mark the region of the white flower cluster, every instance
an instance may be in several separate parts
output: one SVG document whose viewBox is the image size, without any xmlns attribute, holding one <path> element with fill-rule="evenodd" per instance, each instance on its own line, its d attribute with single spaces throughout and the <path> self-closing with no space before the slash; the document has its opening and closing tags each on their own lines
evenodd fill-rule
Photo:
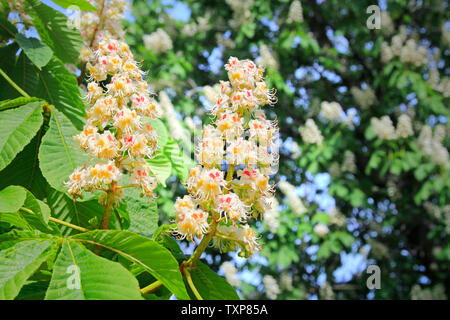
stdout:
<svg viewBox="0 0 450 320">
<path fill-rule="evenodd" d="M 166 118 L 170 131 L 172 137 L 176 140 L 181 140 L 185 141 L 186 139 L 190 140 L 190 135 L 182 126 L 179 119 L 178 119 L 173 105 L 168 94 L 164 91 L 160 91 L 159 96 L 160 105 L 164 113 L 164 117 Z"/>
<path fill-rule="evenodd" d="M 254 0 L 224 0 L 231 8 L 233 12 L 233 18 L 229 21 L 229 25 L 234 29 L 240 28 L 243 23 L 248 22 L 252 22 L 253 18 L 251 13 L 250 8 L 254 4 Z"/>
<path fill-rule="evenodd" d="M 149 122 L 144 122 L 144 117 L 156 118 L 161 115 L 156 103 L 149 95 L 147 84 L 143 79 L 143 73 L 139 68 L 127 44 L 116 40 L 111 39 L 100 41 L 97 50 L 93 52 L 87 65 L 92 77 L 87 87 L 86 100 L 91 106 L 87 113 L 87 122 L 82 132 L 74 137 L 82 149 L 89 152 L 94 157 L 108 162 L 99 162 L 93 166 L 83 166 L 75 169 L 66 183 L 68 193 L 75 197 L 81 196 L 83 191 L 91 191 L 97 189 L 108 190 L 122 178 L 122 171 L 130 172 L 130 184 L 140 190 L 144 195 L 151 196 L 157 182 L 144 158 L 152 158 L 157 142 L 157 134 Z M 108 77 L 109 83 L 101 84 Z"/>
<path fill-rule="evenodd" d="M 297 22 L 301 23 L 304 21 L 302 4 L 301 3 L 299 0 L 296 0 L 292 2 L 289 8 L 288 17 L 286 22 L 288 23 L 292 23 Z"/>
<path fill-rule="evenodd" d="M 263 278 L 263 282 L 267 297 L 272 300 L 275 300 L 277 297 L 281 292 L 281 291 L 277 282 L 275 278 L 270 275 L 265 275 Z"/>
<path fill-rule="evenodd" d="M 225 66 L 230 81 L 222 81 L 220 93 L 212 110 L 215 121 L 203 128 L 201 137 L 195 148 L 196 158 L 200 164 L 190 170 L 186 185 L 190 195 L 186 197 L 195 205 L 187 211 L 180 201 L 175 204 L 177 231 L 182 237 L 193 238 L 209 231 L 214 232 L 214 242 L 223 251 L 235 250 L 239 245 L 242 249 L 239 254 L 247 257 L 252 255 L 254 251 L 259 249 L 254 232 L 246 223 L 248 217 L 262 215 L 272 207 L 270 202 L 275 187 L 269 183 L 269 176 L 278 162 L 277 138 L 278 128 L 275 121 L 267 120 L 260 106 L 274 103 L 274 95 L 267 87 L 262 77 L 264 71 L 249 60 L 240 60 L 231 56 Z M 185 219 L 198 209 L 204 212 L 204 216 L 211 215 L 210 228 L 194 226 L 195 219 Z"/>
<path fill-rule="evenodd" d="M 445 289 L 443 285 L 442 284 L 438 284 L 432 287 L 428 288 L 423 288 L 419 285 L 417 284 L 412 287 L 411 292 L 411 299 L 414 300 L 447 300 L 447 297 L 445 293 Z"/>
<path fill-rule="evenodd" d="M 228 283 L 234 287 L 238 287 L 240 285 L 240 281 L 237 276 L 237 269 L 231 262 L 227 261 L 221 265 L 221 269 L 222 269 L 225 275 L 225 279 L 226 279 Z"/>
<path fill-rule="evenodd" d="M 271 204 L 270 209 L 265 212 L 264 217 L 264 223 L 267 227 L 268 225 L 269 230 L 271 233 L 275 233 L 277 229 L 278 229 L 280 225 L 278 208 L 279 204 L 276 198 L 274 197 L 273 197 L 270 202 Z"/>
<path fill-rule="evenodd" d="M 156 31 L 150 34 L 147 34 L 143 36 L 143 40 L 145 48 L 157 54 L 166 52 L 172 49 L 173 46 L 172 41 L 170 37 L 163 29 L 159 28 Z"/>
<path fill-rule="evenodd" d="M 368 86 L 367 86 L 365 90 L 363 90 L 357 87 L 353 86 L 350 91 L 354 98 L 357 104 L 364 110 L 368 109 L 371 106 L 377 103 L 378 102 L 374 92 L 372 88 Z"/>
<path fill-rule="evenodd" d="M 17 14 L 15 15 L 11 14 L 7 14 L 7 19 L 14 24 L 23 24 L 26 30 L 26 28 L 32 25 L 33 20 L 32 19 L 25 11 L 25 7 L 27 6 L 27 2 L 24 0 L 6 0 L 7 9 L 3 7 L 4 3 L 0 1 L 0 11 L 5 11 L 8 9 L 12 12 Z M 24 31 L 19 29 L 20 33 Z M 5 41 L 7 40 L 6 38 Z"/>
<path fill-rule="evenodd" d="M 384 34 L 388 35 L 392 34 L 395 30 L 395 27 L 393 22 L 388 12 L 386 11 L 382 11 L 381 14 L 381 30 Z"/>
<path fill-rule="evenodd" d="M 299 128 L 299 132 L 304 142 L 308 144 L 313 144 L 322 145 L 324 139 L 319 129 L 315 123 L 313 119 L 308 119 L 305 124 L 304 126 L 300 126 Z"/>
<path fill-rule="evenodd" d="M 406 114 L 401 114 L 398 120 L 397 129 L 394 126 L 390 117 L 386 115 L 381 117 L 380 119 L 376 118 L 375 117 L 371 118 L 371 125 L 377 137 L 382 140 L 391 140 L 401 138 L 406 138 L 414 134 L 412 127 L 411 118 Z"/>
<path fill-rule="evenodd" d="M 235 46 L 235 42 L 230 38 L 232 37 L 225 37 L 223 33 L 216 33 L 216 39 L 217 43 L 225 48 L 229 49 L 233 49 Z"/>
<path fill-rule="evenodd" d="M 181 31 L 181 33 L 187 36 L 191 37 L 199 33 L 204 33 L 208 32 L 211 28 L 212 24 L 211 25 L 210 20 L 212 15 L 210 12 L 206 12 L 205 16 L 203 17 L 199 17 L 197 18 L 197 22 L 193 21 L 184 25 Z"/>
<path fill-rule="evenodd" d="M 383 63 L 387 63 L 396 57 L 399 57 L 401 62 L 406 64 L 410 64 L 414 66 L 419 67 L 427 63 L 428 59 L 427 58 L 427 48 L 424 46 L 418 45 L 416 40 L 412 38 L 407 39 L 406 31 L 404 27 L 400 29 L 400 33 L 394 36 L 391 41 L 391 46 L 387 42 L 383 42 L 381 46 L 381 59 Z"/>
<path fill-rule="evenodd" d="M 321 300 L 333 300 L 335 299 L 335 295 L 332 287 L 330 283 L 326 281 L 319 287 L 319 296 Z"/>
<path fill-rule="evenodd" d="M 450 98 L 450 77 L 444 76 L 446 77 L 441 78 L 439 72 L 436 68 L 431 68 L 429 72 L 429 77 L 427 81 L 427 82 L 430 86 L 432 88 L 437 91 L 442 93 L 444 97 L 448 98 L 449 96 Z"/>
<path fill-rule="evenodd" d="M 256 63 L 261 66 L 277 70 L 279 67 L 278 61 L 277 60 L 270 50 L 267 45 L 263 44 L 264 45 L 261 45 L 259 49 L 260 53 L 260 58 L 256 59 Z"/>
<path fill-rule="evenodd" d="M 279 189 L 286 195 L 288 203 L 295 214 L 299 216 L 307 212 L 307 210 L 299 196 L 296 194 L 295 187 L 288 182 L 286 181 L 280 181 L 278 185 Z"/>
<path fill-rule="evenodd" d="M 396 136 L 399 138 L 406 138 L 414 134 L 412 127 L 411 119 L 407 114 L 403 114 L 399 116 L 396 131 Z"/>
<path fill-rule="evenodd" d="M 355 161 L 355 157 L 354 153 L 349 150 L 346 150 L 344 153 L 344 159 L 341 165 L 340 169 L 342 172 L 346 172 L 355 173 L 357 169 Z"/>
<path fill-rule="evenodd" d="M 125 16 L 125 12 L 128 8 L 128 4 L 126 0 L 94 0 L 90 1 L 90 4 L 97 8 L 97 11 L 85 12 L 81 12 L 79 16 L 73 17 L 78 21 L 74 22 L 79 25 L 80 32 L 84 40 L 85 46 L 81 51 L 80 59 L 84 62 L 88 61 L 91 54 L 91 49 L 98 47 L 99 42 L 109 39 L 121 40 L 124 39 L 125 33 L 122 25 L 122 21 Z"/>
<path fill-rule="evenodd" d="M 421 130 L 420 134 L 417 140 L 417 144 L 425 155 L 429 156 L 434 163 L 448 167 L 449 165 L 449 153 L 446 147 L 442 145 L 442 141 L 446 136 L 446 131 L 445 127 L 440 125 L 436 126 L 433 134 L 431 126 L 428 125 L 424 125 Z"/>
<path fill-rule="evenodd" d="M 281 287 L 285 290 L 289 292 L 292 291 L 293 287 L 293 278 L 289 273 L 285 272 L 284 271 L 281 275 L 280 281 Z"/>
<path fill-rule="evenodd" d="M 339 227 L 343 227 L 346 223 L 346 219 L 344 215 L 335 207 L 331 207 L 327 209 L 327 213 L 331 218 L 330 222 L 332 223 L 330 224 L 334 224 Z"/>
<path fill-rule="evenodd" d="M 341 106 L 338 102 L 332 102 L 322 101 L 320 105 L 321 109 L 321 113 L 323 117 L 331 122 L 345 123 L 346 125 L 351 126 L 352 126 L 353 122 L 353 116 L 350 114 L 345 114 L 345 113 Z"/>
<path fill-rule="evenodd" d="M 217 102 L 217 101 L 221 92 L 221 86 L 220 84 L 216 84 L 213 86 L 212 87 L 207 85 L 203 87 L 203 91 L 204 95 L 209 102 L 213 105 Z"/>
</svg>

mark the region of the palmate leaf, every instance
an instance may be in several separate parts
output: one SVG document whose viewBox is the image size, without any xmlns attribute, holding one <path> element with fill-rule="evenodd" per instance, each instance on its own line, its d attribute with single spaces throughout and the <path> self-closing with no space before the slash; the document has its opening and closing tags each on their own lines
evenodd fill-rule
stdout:
<svg viewBox="0 0 450 320">
<path fill-rule="evenodd" d="M 49 187 L 47 182 L 40 171 L 38 158 L 39 144 L 41 136 L 44 130 L 42 126 L 38 133 L 26 147 L 15 158 L 7 167 L 0 172 L 0 190 L 10 185 L 20 185 L 31 191 L 38 199 L 43 199 L 46 195 Z"/>
<path fill-rule="evenodd" d="M 51 245 L 55 242 L 51 240 L 31 240 L 27 241 L 22 241 L 7 249 L 0 251 L 0 300 L 5 300 L 14 299 L 26 281 L 52 253 Z"/>
<path fill-rule="evenodd" d="M 79 146 L 73 138 L 78 132 L 69 120 L 59 111 L 52 107 L 51 110 L 51 116 L 49 124 L 49 128 L 42 140 L 39 150 L 39 155 L 40 167 L 43 175 L 51 186 L 55 189 L 60 191 L 64 191 L 63 186 L 64 181 L 67 181 L 69 176 L 75 168 L 87 161 L 87 155 L 81 150 Z"/>
<path fill-rule="evenodd" d="M 79 201 L 75 201 L 64 193 L 51 189 L 47 195 L 46 201 L 51 210 L 52 216 L 59 219 L 82 227 L 89 228 L 93 226 L 88 222 L 95 217 L 99 223 L 103 214 L 104 208 L 99 204 L 97 200 Z M 68 228 L 61 225 L 60 229 L 63 235 L 69 235 L 78 231 Z M 111 216 L 110 225 L 114 222 L 114 216 Z"/>
<path fill-rule="evenodd" d="M 85 11 L 95 11 L 98 9 L 95 7 L 87 1 L 85 0 L 53 0 L 55 3 L 64 8 L 68 8 L 71 6 L 78 7 L 80 10 Z"/>
<path fill-rule="evenodd" d="M 178 143 L 171 138 L 169 138 L 168 141 L 164 147 L 163 151 L 166 156 L 170 159 L 172 167 L 180 179 L 183 180 L 188 177 L 189 167 L 185 161 L 185 157 L 178 145 Z"/>
<path fill-rule="evenodd" d="M 39 97 L 36 93 L 38 88 L 39 80 L 37 69 L 30 59 L 26 56 L 24 52 L 22 51 L 15 62 L 14 69 L 8 73 L 9 75 L 16 84 L 29 95 Z M 19 92 L 16 89 L 12 88 L 14 94 L 7 97 L 16 97 L 20 96 Z M 44 96 L 40 98 L 45 98 Z"/>
<path fill-rule="evenodd" d="M 41 100 L 40 98 L 34 97 L 26 98 L 28 97 L 19 97 L 19 98 L 3 100 L 4 101 L 0 101 L 0 111 L 8 109 L 13 108 L 24 105 L 31 102 L 36 102 Z"/>
<path fill-rule="evenodd" d="M 58 58 L 65 63 L 71 63 L 76 64 L 79 56 L 80 51 L 83 45 L 83 41 L 79 31 L 72 27 L 70 22 L 66 16 L 52 8 L 35 0 L 27 0 L 30 4 L 30 6 L 26 7 L 26 12 L 32 17 L 34 25 L 42 41 L 47 44 Z"/>
<path fill-rule="evenodd" d="M 42 102 L 34 102 L 14 109 L 4 111 L 0 113 L 0 171 L 4 169 L 15 157 L 31 140 L 36 134 L 43 122 L 42 109 Z"/>
<path fill-rule="evenodd" d="M 235 290 L 226 280 L 218 275 L 213 271 L 206 265 L 201 262 L 199 262 L 196 266 L 190 270 L 191 277 L 194 284 L 197 290 L 202 298 L 208 300 L 238 300 L 240 299 Z M 191 293 L 192 298 L 196 297 Z"/>
<path fill-rule="evenodd" d="M 144 268 L 152 275 L 163 283 L 165 287 L 171 291 L 178 299 L 190 299 L 186 291 L 179 268 L 178 263 L 168 250 L 163 247 L 153 240 L 147 238 L 128 231 L 106 230 L 98 230 L 73 236 L 73 240 L 101 246 L 118 254 Z"/>
<path fill-rule="evenodd" d="M 47 64 L 50 60 L 53 54 L 51 48 L 44 43 L 39 40 L 39 39 L 31 37 L 28 38 L 23 35 L 19 33 L 15 35 L 15 39 L 29 59 L 33 62 L 36 67 L 41 68 Z"/>
<path fill-rule="evenodd" d="M 143 197 L 140 196 L 140 191 L 134 188 L 128 188 L 124 190 L 124 198 L 123 198 L 127 205 L 127 211 L 130 218 L 130 225 L 127 230 L 139 233 L 145 236 L 151 236 L 158 226 L 159 215 L 157 211 L 157 206 L 155 198 Z"/>
<path fill-rule="evenodd" d="M 5 188 L 0 191 L 0 212 L 7 212 L 9 213 L 18 211 L 25 201 L 26 197 L 26 191 L 22 188 L 18 186 L 10 186 Z"/>
<path fill-rule="evenodd" d="M 11 190 L 15 193 L 17 197 L 15 200 L 14 206 L 2 205 L 2 207 L 7 210 L 0 210 L 0 221 L 2 221 L 29 231 L 36 229 L 46 233 L 53 233 L 57 230 L 53 230 L 48 224 L 50 213 L 50 208 L 43 202 L 35 198 L 32 193 L 22 187 L 16 186 L 11 186 L 1 191 L 4 194 L 11 195 Z M 20 188 L 25 194 L 24 198 L 18 193 Z M 17 200 L 23 200 L 22 204 Z M 25 208 L 27 210 L 22 210 L 21 208 Z M 17 210 L 10 210 L 17 208 Z"/>
<path fill-rule="evenodd" d="M 151 159 L 147 160 L 147 164 L 148 163 L 150 168 L 153 173 L 157 178 L 158 182 L 162 184 L 165 188 L 166 184 L 166 180 L 170 177 L 171 173 L 171 163 L 168 157 L 164 154 L 160 152 L 159 152 Z"/>
<path fill-rule="evenodd" d="M 119 263 L 110 261 L 93 253 L 77 242 L 67 239 L 64 243 L 61 251 L 56 259 L 50 284 L 45 297 L 48 300 L 54 300 L 58 299 L 67 300 L 88 300 L 92 299 L 109 300 L 138 300 L 142 299 L 139 288 L 138 282 L 132 274 Z"/>
<path fill-rule="evenodd" d="M 32 95 L 45 99 L 48 103 L 52 104 L 69 119 L 78 130 L 82 130 L 85 120 L 85 107 L 81 97 L 76 78 L 73 74 L 71 74 L 60 60 L 54 57 L 53 57 L 45 67 L 38 71 L 39 81 L 36 90 Z"/>
</svg>

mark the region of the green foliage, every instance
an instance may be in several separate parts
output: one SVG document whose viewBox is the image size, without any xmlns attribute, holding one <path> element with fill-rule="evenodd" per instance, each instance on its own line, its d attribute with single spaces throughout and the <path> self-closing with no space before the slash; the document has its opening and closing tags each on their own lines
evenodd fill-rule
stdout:
<svg viewBox="0 0 450 320">
<path fill-rule="evenodd" d="M 3 111 L 0 118 L 0 170 L 4 169 L 15 157 L 31 140 L 35 135 L 43 123 L 42 110 L 42 103 L 38 102 L 33 102 L 14 109 Z"/>
<path fill-rule="evenodd" d="M 40 167 L 44 176 L 52 187 L 61 191 L 63 190 L 63 184 L 68 178 L 74 169 L 86 162 L 87 158 L 86 154 L 80 149 L 78 144 L 74 141 L 73 136 L 78 133 L 76 129 L 69 120 L 61 113 L 57 110 L 53 108 L 49 124 L 49 129 L 43 137 L 39 150 L 39 155 Z"/>
<path fill-rule="evenodd" d="M 64 243 L 55 263 L 50 284 L 46 293 L 45 299 L 50 300 L 88 300 L 92 299 L 109 300 L 142 300 L 137 280 L 133 276 L 127 269 L 117 262 L 113 262 L 98 256 L 90 251 L 80 244 L 73 240 L 66 240 Z M 73 275 L 73 279 L 67 276 Z M 77 280 L 77 274 L 80 276 Z"/>
</svg>

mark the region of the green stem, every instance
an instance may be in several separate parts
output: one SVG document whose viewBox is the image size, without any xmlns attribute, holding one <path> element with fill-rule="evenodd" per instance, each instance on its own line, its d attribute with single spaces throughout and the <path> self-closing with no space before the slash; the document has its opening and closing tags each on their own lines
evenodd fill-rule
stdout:
<svg viewBox="0 0 450 320">
<path fill-rule="evenodd" d="M 145 287 L 140 290 L 143 294 L 151 293 L 159 289 L 159 288 L 163 286 L 162 282 L 158 280 Z"/>
<path fill-rule="evenodd" d="M 64 221 L 53 217 L 49 217 L 49 221 L 53 221 L 54 222 L 71 228 L 82 232 L 89 232 L 90 230 L 84 228 L 70 223 Z M 20 207 L 22 208 L 19 209 L 28 213 L 35 214 L 33 211 L 27 208 Z"/>
<path fill-rule="evenodd" d="M 0 67 L 0 73 L 12 87 L 13 87 L 23 96 L 27 98 L 30 98 L 30 96 L 14 82 Z"/>
<path fill-rule="evenodd" d="M 186 278 L 191 289 L 195 296 L 198 300 L 203 300 L 203 299 L 197 290 L 192 280 L 191 275 L 187 267 L 185 270 L 184 268 L 184 272 L 186 276 Z"/>
<path fill-rule="evenodd" d="M 104 230 L 108 229 L 111 213 L 114 201 L 114 195 L 116 183 L 114 181 L 111 185 L 111 189 L 107 191 L 107 200 L 102 219 L 99 229 L 103 229 Z"/>
</svg>

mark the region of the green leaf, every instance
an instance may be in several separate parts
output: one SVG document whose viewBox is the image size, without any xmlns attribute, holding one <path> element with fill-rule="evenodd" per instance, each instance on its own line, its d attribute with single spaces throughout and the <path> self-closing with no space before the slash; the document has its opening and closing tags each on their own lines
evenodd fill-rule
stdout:
<svg viewBox="0 0 450 320">
<path fill-rule="evenodd" d="M 182 180 L 184 180 L 188 175 L 189 169 L 184 160 L 183 154 L 179 147 L 177 142 L 170 138 L 164 147 L 164 154 L 170 159 L 172 166 L 172 167 L 180 178 Z"/>
<path fill-rule="evenodd" d="M 147 238 L 128 231 L 108 230 L 97 230 L 73 236 L 74 240 L 90 243 L 95 245 L 99 245 L 118 254 L 127 259 L 143 267 L 157 279 L 161 281 L 167 289 L 168 289 L 180 299 L 190 299 L 186 291 L 179 268 L 178 263 L 168 250 L 163 247 L 153 240 Z"/>
<path fill-rule="evenodd" d="M 61 220 L 86 228 L 90 228 L 94 227 L 88 222 L 93 218 L 97 217 L 97 221 L 101 221 L 104 209 L 98 202 L 97 200 L 79 201 L 75 201 L 64 193 L 51 189 L 48 193 L 46 201 L 51 210 L 52 216 Z M 63 235 L 69 235 L 73 233 L 77 233 L 78 231 L 61 225 L 60 229 Z"/>
<path fill-rule="evenodd" d="M 26 98 L 28 97 L 19 97 L 19 98 L 4 100 L 5 101 L 0 101 L 0 111 L 8 109 L 13 108 L 24 105 L 28 103 L 38 101 L 42 99 L 35 97 Z"/>
<path fill-rule="evenodd" d="M 23 204 L 26 198 L 26 191 L 22 188 L 18 186 L 10 186 L 0 191 L 0 212 L 8 212 L 10 213 L 18 211 Z"/>
<path fill-rule="evenodd" d="M 15 298 L 26 281 L 39 267 L 48 257 L 51 252 L 50 247 L 53 241 L 49 240 L 31 240 L 18 243 L 11 247 L 0 252 L 0 300 L 10 300 Z"/>
<path fill-rule="evenodd" d="M 39 71 L 39 82 L 36 91 L 33 95 L 40 97 L 52 104 L 69 119 L 79 131 L 83 128 L 85 121 L 85 106 L 81 98 L 76 78 L 73 74 L 71 74 L 60 60 L 54 57 L 53 57 L 47 65 Z"/>
<path fill-rule="evenodd" d="M 75 6 L 79 8 L 80 10 L 85 11 L 95 11 L 98 9 L 95 7 L 87 1 L 85 0 L 54 0 L 52 1 L 64 8 L 67 8 L 71 6 Z"/>
<path fill-rule="evenodd" d="M 19 33 L 14 37 L 27 56 L 39 69 L 46 65 L 50 60 L 53 54 L 51 48 L 44 43 L 39 40 L 39 39 L 31 37 L 28 38 L 23 35 Z"/>
<path fill-rule="evenodd" d="M 63 183 L 68 180 L 69 175 L 73 172 L 73 170 L 87 161 L 87 155 L 81 150 L 79 146 L 73 138 L 78 132 L 69 120 L 61 113 L 52 107 L 51 110 L 51 116 L 49 124 L 49 128 L 42 140 L 39 150 L 39 156 L 40 166 L 43 175 L 51 186 L 57 190 L 63 191 Z"/>
<path fill-rule="evenodd" d="M 44 233 L 37 233 L 34 231 L 25 231 L 17 229 L 14 229 L 4 234 L 0 234 L 0 250 L 4 250 L 11 247 L 20 242 L 34 240 L 49 240 L 54 236 Z"/>
<path fill-rule="evenodd" d="M 355 190 L 354 188 L 350 196 L 350 203 L 353 205 L 351 206 L 357 207 L 361 206 L 364 202 L 365 198 L 365 194 L 359 189 L 356 188 Z"/>
<path fill-rule="evenodd" d="M 50 228 L 48 224 L 49 219 L 50 215 L 50 210 L 46 204 L 36 199 L 32 193 L 22 187 L 14 187 L 21 188 L 25 192 L 26 196 L 24 201 L 21 207 L 28 209 L 28 210 L 20 209 L 14 212 L 0 212 L 0 221 L 7 222 L 13 225 L 17 226 L 26 230 L 30 230 L 37 229 L 43 232 L 50 233 L 56 232 Z M 30 209 L 33 212 L 29 212 Z"/>
<path fill-rule="evenodd" d="M 124 199 L 127 205 L 127 211 L 129 215 L 130 219 L 130 225 L 127 230 L 139 233 L 145 236 L 151 236 L 158 226 L 159 215 L 157 209 L 157 204 L 155 199 L 143 196 L 142 198 L 140 195 L 140 191 L 134 188 L 126 188 L 124 191 Z"/>
<path fill-rule="evenodd" d="M 157 119 L 152 119 L 151 121 L 150 119 L 151 126 L 156 130 L 158 138 L 157 139 L 157 148 L 159 149 L 164 147 L 168 140 L 169 134 L 167 129 L 165 125 L 161 120 Z"/>
<path fill-rule="evenodd" d="M 119 263 L 110 261 L 94 254 L 83 246 L 75 241 L 67 240 L 64 243 L 55 263 L 51 280 L 45 298 L 47 300 L 88 300 L 92 299 L 109 300 L 142 300 L 137 279 Z"/>
<path fill-rule="evenodd" d="M 154 156 L 154 158 L 147 160 L 151 170 L 157 178 L 159 182 L 160 183 L 165 187 L 166 185 L 165 181 L 170 177 L 171 173 L 171 163 L 167 156 L 161 153 L 159 153 Z"/>
<path fill-rule="evenodd" d="M 3 170 L 14 158 L 31 140 L 36 134 L 43 122 L 42 111 L 42 102 L 33 102 L 18 108 L 4 111 L 0 113 L 0 170 Z"/>
<path fill-rule="evenodd" d="M 24 187 L 31 191 L 37 198 L 42 199 L 47 195 L 48 184 L 43 176 L 39 167 L 38 154 L 39 148 L 38 148 L 42 132 L 44 131 L 42 126 L 38 133 L 26 147 L 15 158 L 4 170 L 0 171 L 0 189 L 10 185 L 19 185 Z"/>
<path fill-rule="evenodd" d="M 191 269 L 190 272 L 193 283 L 202 298 L 206 300 L 238 300 L 240 299 L 235 290 L 226 280 L 218 275 L 213 271 L 206 265 L 200 262 L 195 266 L 197 267 Z M 196 297 L 191 293 L 192 298 Z"/>
<path fill-rule="evenodd" d="M 62 13 L 50 7 L 35 0 L 28 0 L 31 6 L 26 7 L 26 12 L 32 17 L 34 25 L 42 41 L 48 45 L 53 51 L 55 55 L 65 63 L 77 63 L 80 52 L 83 45 L 83 41 L 79 31 L 71 26 L 71 24 L 67 17 Z"/>
</svg>

